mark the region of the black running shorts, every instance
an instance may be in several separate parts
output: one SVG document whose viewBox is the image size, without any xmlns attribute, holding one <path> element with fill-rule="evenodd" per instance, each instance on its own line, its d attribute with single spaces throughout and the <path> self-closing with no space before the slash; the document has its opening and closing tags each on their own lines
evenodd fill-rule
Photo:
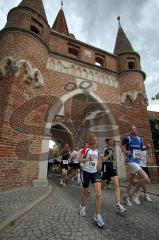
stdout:
<svg viewBox="0 0 159 240">
<path fill-rule="evenodd" d="M 111 178 L 112 177 L 118 176 L 117 171 L 112 162 L 110 163 L 103 163 L 102 168 L 101 176 L 102 180 L 106 180 Z"/>
<path fill-rule="evenodd" d="M 93 184 L 97 182 L 101 182 L 101 172 L 90 173 L 85 171 L 81 171 L 81 179 L 83 188 L 88 188 L 89 186 L 90 180 L 92 183 Z"/>
<path fill-rule="evenodd" d="M 73 163 L 72 166 L 74 170 L 80 169 L 80 163 Z"/>
<path fill-rule="evenodd" d="M 148 176 L 149 178 L 150 176 L 148 167 L 141 167 L 146 173 Z"/>
</svg>

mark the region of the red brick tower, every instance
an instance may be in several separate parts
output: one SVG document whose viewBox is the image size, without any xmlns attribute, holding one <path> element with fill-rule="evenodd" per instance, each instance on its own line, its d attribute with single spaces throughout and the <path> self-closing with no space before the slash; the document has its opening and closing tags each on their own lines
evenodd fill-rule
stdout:
<svg viewBox="0 0 159 240">
<path fill-rule="evenodd" d="M 147 98 L 145 90 L 144 81 L 146 76 L 144 72 L 142 71 L 140 63 L 140 55 L 136 52 L 134 50 L 123 29 L 120 23 L 120 17 L 118 17 L 119 25 L 116 41 L 114 49 L 114 54 L 118 55 L 118 73 L 120 85 L 121 99 L 121 104 L 125 107 L 125 112 L 122 118 L 124 124 L 120 124 L 120 131 L 121 135 L 122 135 L 128 132 L 131 125 L 136 125 L 139 131 L 139 135 L 143 137 L 145 143 L 151 143 L 153 146 L 152 140 L 152 136 L 150 126 L 149 118 L 147 110 Z M 153 167 L 152 170 L 154 173 L 153 175 L 155 179 L 155 176 L 156 171 Z"/>
<path fill-rule="evenodd" d="M 13 8 L 8 14 L 6 26 L 0 31 L 0 104 L 1 108 L 0 121 L 0 187 L 7 187 L 23 185 L 32 183 L 33 179 L 36 179 L 38 174 L 38 163 L 34 155 L 38 150 L 38 145 L 40 148 L 40 137 L 36 135 L 41 133 L 38 128 L 36 133 L 34 132 L 35 128 L 31 126 L 31 120 L 28 120 L 30 127 L 24 123 L 29 112 L 34 111 L 34 109 L 40 100 L 35 101 L 36 96 L 41 94 L 41 88 L 44 84 L 43 75 L 46 67 L 48 52 L 46 43 L 48 43 L 50 35 L 49 34 L 50 28 L 48 24 L 42 0 L 23 0 L 18 7 Z M 36 151 L 29 156 L 28 151 L 32 141 L 26 138 L 34 136 L 35 144 L 34 149 Z M 24 109 L 25 107 L 25 113 L 18 110 L 20 107 Z M 35 120 L 39 118 L 34 116 Z"/>
<path fill-rule="evenodd" d="M 123 29 L 121 26 L 120 22 L 120 18 L 118 16 L 119 23 L 119 27 L 118 31 L 115 45 L 114 50 L 114 55 L 115 53 L 118 57 L 118 73 L 120 85 L 121 99 L 121 103 L 126 105 L 130 112 L 132 111 L 132 114 L 128 116 L 125 117 L 125 121 L 129 120 L 129 123 L 136 124 L 137 124 L 140 130 L 142 135 L 147 138 L 149 138 L 146 133 L 144 135 L 145 128 L 149 130 L 149 124 L 147 112 L 147 99 L 145 91 L 144 83 L 145 77 L 145 73 L 142 71 L 140 63 L 140 57 L 138 53 L 134 51 L 134 50 Z M 140 119 L 145 118 L 148 124 L 143 126 L 143 123 L 139 124 L 139 117 Z M 143 110 L 145 114 L 143 117 Z M 128 130 L 126 129 L 123 131 L 125 132 Z M 142 113 L 142 116 L 138 115 Z M 126 124 L 125 127 L 127 127 Z"/>
<path fill-rule="evenodd" d="M 42 0 L 23 0 L 19 5 L 19 6 L 14 8 L 10 10 L 8 14 L 7 21 L 5 28 L 19 28 L 27 31 L 31 31 L 32 33 L 36 33 L 44 42 L 48 41 L 48 31 L 50 27 L 49 27 L 47 19 Z"/>
<path fill-rule="evenodd" d="M 52 29 L 55 31 L 65 35 L 69 36 L 69 32 L 65 16 L 63 9 L 61 7 L 60 11 L 59 11 L 54 23 Z"/>
</svg>

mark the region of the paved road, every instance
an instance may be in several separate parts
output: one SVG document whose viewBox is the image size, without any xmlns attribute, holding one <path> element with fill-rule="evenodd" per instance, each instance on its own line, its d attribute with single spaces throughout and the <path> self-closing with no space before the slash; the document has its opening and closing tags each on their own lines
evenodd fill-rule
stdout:
<svg viewBox="0 0 159 240">
<path fill-rule="evenodd" d="M 94 209 L 94 198 L 93 189 L 91 189 L 90 200 L 88 201 L 87 216 L 83 218 L 79 216 L 80 192 L 80 188 L 73 183 L 71 183 L 65 188 L 60 187 L 56 177 L 53 181 L 54 190 L 51 196 L 32 210 L 22 218 L 17 221 L 14 225 L 7 229 L 5 233 L 0 236 L 0 239 L 7 240 L 55 240 L 111 240 L 137 240 L 141 239 L 150 240 L 159 240 L 159 233 L 158 229 L 159 225 L 159 197 L 152 196 L 153 200 L 153 203 L 145 202 L 141 197 L 142 203 L 141 207 L 134 205 L 133 207 L 128 209 L 128 213 L 126 217 L 122 217 L 115 212 L 114 205 L 115 207 L 113 190 L 104 190 L 102 205 L 102 210 L 104 218 L 106 221 L 106 225 L 104 229 L 98 228 L 93 221 Z"/>
</svg>

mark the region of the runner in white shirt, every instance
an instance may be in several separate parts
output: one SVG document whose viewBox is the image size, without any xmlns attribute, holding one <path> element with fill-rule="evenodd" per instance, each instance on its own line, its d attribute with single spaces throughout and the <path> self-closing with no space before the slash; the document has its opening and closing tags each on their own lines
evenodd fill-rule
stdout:
<svg viewBox="0 0 159 240">
<path fill-rule="evenodd" d="M 98 171 L 100 164 L 99 156 L 99 152 L 97 148 L 96 149 L 97 138 L 95 135 L 91 135 L 89 138 L 89 148 L 86 150 L 84 158 L 80 159 L 80 161 L 84 163 L 82 172 L 81 173 L 81 178 L 83 187 L 81 203 L 80 208 L 80 214 L 83 218 L 86 214 L 86 212 L 85 208 L 88 197 L 88 193 L 89 185 L 90 181 L 91 181 L 94 187 L 95 192 L 96 196 L 96 200 L 95 203 L 96 207 L 96 211 L 94 216 L 94 220 L 98 225 L 99 227 L 103 227 L 105 224 L 100 214 L 101 200 L 101 172 Z"/>
<path fill-rule="evenodd" d="M 75 176 L 74 179 L 77 177 L 77 184 L 80 185 L 80 165 L 79 158 L 80 152 L 76 150 L 74 150 L 71 155 L 72 165 L 74 176 Z"/>
</svg>

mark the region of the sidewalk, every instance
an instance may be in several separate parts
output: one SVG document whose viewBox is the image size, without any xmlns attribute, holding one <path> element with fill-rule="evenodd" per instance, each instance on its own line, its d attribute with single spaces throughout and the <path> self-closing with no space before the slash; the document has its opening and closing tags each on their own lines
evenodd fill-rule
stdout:
<svg viewBox="0 0 159 240">
<path fill-rule="evenodd" d="M 46 188 L 42 187 L 22 187 L 7 191 L 1 191 L 0 194 L 0 232 L 5 229 L 8 225 L 10 225 L 14 224 L 15 220 L 16 220 L 27 212 L 39 203 L 48 197 L 52 192 L 52 187 L 50 186 Z"/>
</svg>

